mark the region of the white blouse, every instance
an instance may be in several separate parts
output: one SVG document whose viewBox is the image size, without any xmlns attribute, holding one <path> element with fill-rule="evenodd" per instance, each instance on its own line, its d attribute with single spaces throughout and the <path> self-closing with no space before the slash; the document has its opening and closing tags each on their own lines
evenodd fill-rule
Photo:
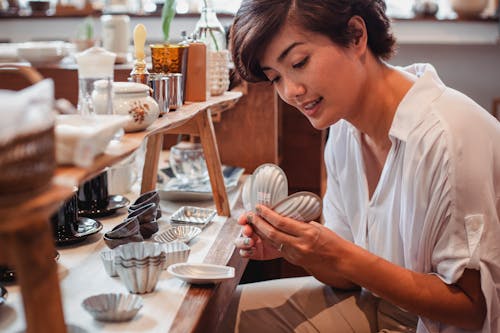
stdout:
<svg viewBox="0 0 500 333">
<path fill-rule="evenodd" d="M 327 190 L 324 199 L 324 216 L 326 225 L 345 238 L 383 258 L 412 271 L 435 274 L 448 284 L 456 283 L 466 268 L 480 270 L 482 290 L 486 299 L 488 313 L 481 333 L 500 333 L 500 123 L 486 111 L 466 96 L 444 85 L 431 65 L 417 64 L 403 69 L 419 78 L 398 106 L 389 134 L 392 145 L 375 191 L 370 199 L 364 168 L 359 131 L 346 121 L 339 121 L 331 127 L 325 151 L 325 161 L 328 173 Z M 461 329 L 420 317 L 417 332 L 462 332 Z"/>
</svg>

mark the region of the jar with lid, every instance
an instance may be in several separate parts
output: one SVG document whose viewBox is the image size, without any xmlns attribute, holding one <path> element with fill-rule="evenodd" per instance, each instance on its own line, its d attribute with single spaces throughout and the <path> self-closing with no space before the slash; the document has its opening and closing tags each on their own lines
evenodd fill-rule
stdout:
<svg viewBox="0 0 500 333">
<path fill-rule="evenodd" d="M 125 132 L 132 132 L 141 131 L 147 128 L 158 118 L 160 113 L 158 104 L 153 97 L 151 97 L 149 93 L 150 89 L 148 85 L 134 82 L 113 82 L 113 89 L 114 94 L 113 103 L 113 109 L 115 114 L 130 115 L 130 120 L 125 124 L 124 128 Z"/>
</svg>

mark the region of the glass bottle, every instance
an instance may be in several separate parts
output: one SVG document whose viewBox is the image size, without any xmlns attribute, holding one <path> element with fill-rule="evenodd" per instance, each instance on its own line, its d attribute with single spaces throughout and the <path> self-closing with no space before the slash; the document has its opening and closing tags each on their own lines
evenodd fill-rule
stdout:
<svg viewBox="0 0 500 333">
<path fill-rule="evenodd" d="M 93 47 L 75 55 L 78 71 L 79 88 L 78 105 L 79 114 L 84 115 L 89 115 L 96 114 L 93 103 L 92 95 L 97 81 L 105 82 L 107 83 L 101 83 L 104 87 L 106 95 L 106 106 L 104 110 L 100 110 L 100 113 L 112 114 L 112 86 L 114 70 L 114 65 L 116 54 L 99 47 Z"/>
<path fill-rule="evenodd" d="M 224 28 L 218 19 L 216 14 L 214 10 L 209 6 L 205 0 L 201 10 L 200 18 L 197 23 L 193 35 L 196 40 L 204 42 L 207 46 L 208 50 L 216 51 L 220 51 L 226 49 L 226 33 Z"/>
</svg>

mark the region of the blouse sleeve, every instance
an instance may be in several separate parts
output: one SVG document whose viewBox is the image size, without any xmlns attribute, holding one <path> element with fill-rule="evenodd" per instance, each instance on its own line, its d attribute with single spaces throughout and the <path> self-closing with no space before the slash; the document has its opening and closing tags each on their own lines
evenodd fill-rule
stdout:
<svg viewBox="0 0 500 333">
<path fill-rule="evenodd" d="M 481 278 L 481 287 L 486 300 L 488 311 L 482 333 L 500 332 L 500 244 L 499 200 L 500 192 L 500 129 L 499 124 L 488 119 L 486 113 L 471 102 L 462 98 L 461 104 L 447 105 L 446 111 L 440 111 L 435 119 L 435 128 L 426 127 L 427 133 L 413 133 L 421 138 L 410 153 L 417 162 L 407 170 L 409 176 L 415 182 L 412 203 L 406 208 L 413 208 L 417 215 L 412 230 L 407 230 L 405 237 L 410 245 L 406 257 L 411 263 L 409 267 L 417 271 L 435 274 L 447 284 L 454 284 L 459 280 L 465 269 L 479 270 Z M 460 332 L 450 327 L 424 318 L 422 322 L 428 332 Z M 448 91 L 452 99 L 457 97 L 455 91 Z M 442 109 L 445 105 L 436 105 Z M 449 96 L 443 96 L 449 101 Z"/>
<path fill-rule="evenodd" d="M 324 158 L 327 172 L 327 185 L 326 192 L 323 199 L 323 217 L 325 221 L 325 225 L 345 239 L 352 242 L 354 241 L 352 233 L 344 211 L 342 198 L 339 187 L 338 176 L 335 169 L 335 163 L 334 159 L 335 153 L 334 151 L 335 145 L 334 146 L 335 137 L 331 127 L 330 130 L 330 134 L 326 145 L 325 146 Z"/>
</svg>

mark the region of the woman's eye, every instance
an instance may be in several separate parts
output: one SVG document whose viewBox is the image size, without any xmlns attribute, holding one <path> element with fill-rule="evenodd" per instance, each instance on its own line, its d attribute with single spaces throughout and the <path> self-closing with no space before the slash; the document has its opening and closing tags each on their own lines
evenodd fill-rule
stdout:
<svg viewBox="0 0 500 333">
<path fill-rule="evenodd" d="M 308 55 L 307 57 L 306 57 L 302 60 L 299 62 L 292 65 L 293 68 L 300 68 L 304 66 L 307 62 L 309 59 Z"/>
<path fill-rule="evenodd" d="M 269 78 L 270 83 L 273 84 L 277 83 L 280 79 L 280 78 L 278 75 L 277 77 L 271 78 Z"/>
</svg>

